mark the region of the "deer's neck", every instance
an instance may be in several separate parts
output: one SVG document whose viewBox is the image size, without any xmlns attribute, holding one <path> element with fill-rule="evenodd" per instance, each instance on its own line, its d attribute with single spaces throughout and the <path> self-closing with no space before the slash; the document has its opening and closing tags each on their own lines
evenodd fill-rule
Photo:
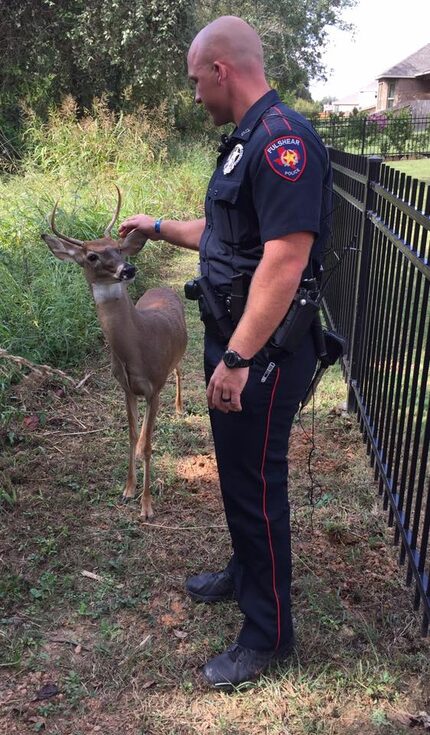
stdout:
<svg viewBox="0 0 430 735">
<path fill-rule="evenodd" d="M 101 327 L 106 338 L 114 352 L 119 353 L 123 353 L 130 341 L 126 336 L 131 335 L 136 327 L 142 328 L 141 324 L 137 325 L 137 312 L 127 290 L 126 284 L 122 283 L 116 283 L 114 284 L 91 284 L 92 291 Z"/>
<path fill-rule="evenodd" d="M 118 282 L 119 283 L 107 284 L 92 283 L 91 288 L 97 308 L 105 305 L 111 302 L 118 304 L 118 301 L 124 301 L 124 296 L 128 299 L 128 294 L 125 287 L 125 284 Z"/>
</svg>

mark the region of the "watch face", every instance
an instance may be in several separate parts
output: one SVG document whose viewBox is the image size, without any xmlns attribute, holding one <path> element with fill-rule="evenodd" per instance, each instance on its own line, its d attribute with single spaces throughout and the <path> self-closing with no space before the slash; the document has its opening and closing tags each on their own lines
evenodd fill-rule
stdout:
<svg viewBox="0 0 430 735">
<path fill-rule="evenodd" d="M 223 358 L 226 365 L 226 366 L 231 368 L 235 366 L 237 363 L 237 357 L 236 353 L 228 351 L 226 351 Z"/>
</svg>

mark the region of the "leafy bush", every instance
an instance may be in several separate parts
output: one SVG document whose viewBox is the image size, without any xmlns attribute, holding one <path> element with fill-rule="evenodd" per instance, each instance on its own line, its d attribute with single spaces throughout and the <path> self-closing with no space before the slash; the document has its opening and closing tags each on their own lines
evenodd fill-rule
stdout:
<svg viewBox="0 0 430 735">
<path fill-rule="evenodd" d="M 358 112 L 346 117 L 342 113 L 332 114 L 327 118 L 319 119 L 313 118 L 312 122 L 325 143 L 348 152 L 370 154 L 380 154 L 384 156 L 397 156 L 415 152 L 420 153 L 428 150 L 430 142 L 430 116 L 427 126 L 423 125 L 425 118 L 414 118 L 408 109 L 402 110 L 384 111 L 368 115 Z M 415 129 L 419 125 L 421 129 Z"/>
<path fill-rule="evenodd" d="M 304 99 L 298 98 L 292 102 L 291 106 L 298 112 L 306 117 L 311 117 L 319 112 L 320 106 L 318 102 L 314 102 Z"/>
</svg>

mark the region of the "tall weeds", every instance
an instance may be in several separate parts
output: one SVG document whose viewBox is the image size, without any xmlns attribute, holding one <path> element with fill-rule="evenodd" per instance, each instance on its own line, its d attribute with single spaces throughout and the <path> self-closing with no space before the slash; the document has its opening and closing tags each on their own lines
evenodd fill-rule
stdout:
<svg viewBox="0 0 430 735">
<path fill-rule="evenodd" d="M 25 134 L 26 143 L 31 152 L 27 165 L 35 166 L 42 171 L 60 174 L 83 169 L 87 176 L 101 176 L 128 170 L 129 165 L 153 163 L 156 159 L 161 160 L 166 154 L 166 146 L 169 136 L 169 123 L 166 106 L 162 105 L 156 112 L 149 112 L 141 107 L 135 114 L 117 116 L 109 110 L 103 99 L 94 101 L 92 110 L 83 117 L 77 118 L 77 107 L 72 97 L 66 97 L 61 106 L 51 110 L 47 123 L 43 123 L 31 111 L 27 111 L 27 124 Z M 138 155 L 138 161 L 134 158 Z"/>
</svg>

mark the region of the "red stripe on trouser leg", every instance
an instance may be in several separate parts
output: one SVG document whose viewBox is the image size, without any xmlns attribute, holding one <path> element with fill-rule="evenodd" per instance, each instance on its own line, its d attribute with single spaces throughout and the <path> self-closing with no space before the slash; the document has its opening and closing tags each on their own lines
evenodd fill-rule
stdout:
<svg viewBox="0 0 430 735">
<path fill-rule="evenodd" d="M 276 377 L 272 391 L 267 418 L 265 439 L 263 451 L 261 470 L 261 476 L 263 484 L 263 512 L 267 528 L 268 540 L 272 565 L 272 584 L 277 610 L 277 641 L 275 649 L 279 647 L 281 632 L 281 613 L 279 596 L 276 587 L 276 575 L 275 560 L 272 541 L 270 525 L 266 507 L 267 484 L 264 472 L 270 427 L 270 422 L 274 398 L 279 380 L 280 376 L 280 369 L 278 366 Z"/>
</svg>

